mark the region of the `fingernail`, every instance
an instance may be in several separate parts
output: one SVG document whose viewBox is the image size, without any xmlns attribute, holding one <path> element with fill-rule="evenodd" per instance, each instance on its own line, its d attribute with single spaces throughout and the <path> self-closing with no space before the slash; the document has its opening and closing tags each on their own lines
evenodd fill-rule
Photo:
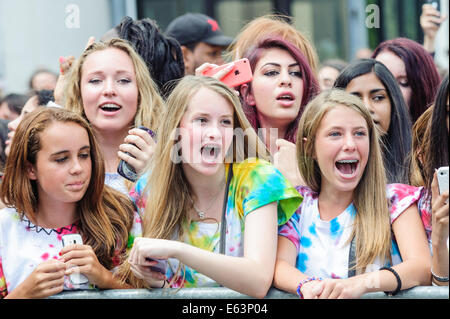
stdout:
<svg viewBox="0 0 450 319">
<path fill-rule="evenodd" d="M 64 57 L 62 55 L 60 58 L 59 56 L 59 61 L 61 64 L 65 62 L 66 61 Z"/>
</svg>

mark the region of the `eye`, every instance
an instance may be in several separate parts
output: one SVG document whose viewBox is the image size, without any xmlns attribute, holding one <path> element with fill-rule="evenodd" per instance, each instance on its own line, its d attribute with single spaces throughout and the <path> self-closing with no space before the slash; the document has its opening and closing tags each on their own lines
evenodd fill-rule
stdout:
<svg viewBox="0 0 450 319">
<path fill-rule="evenodd" d="M 131 83 L 131 80 L 127 78 L 124 78 L 117 81 L 121 84 L 126 84 Z"/>
<path fill-rule="evenodd" d="M 405 78 L 401 78 L 403 79 L 398 79 L 398 81 L 397 81 L 400 86 L 405 87 L 409 87 L 409 83 L 407 79 Z"/>
<path fill-rule="evenodd" d="M 367 132 L 363 130 L 359 130 L 355 132 L 355 135 L 358 136 L 367 136 Z"/>
<path fill-rule="evenodd" d="M 271 70 L 264 72 L 264 75 L 267 76 L 274 76 L 279 74 L 279 72 L 275 70 Z"/>
<path fill-rule="evenodd" d="M 224 119 L 223 121 L 222 119 L 222 124 L 226 126 L 231 126 L 233 124 L 231 120 L 229 119 Z"/>
<path fill-rule="evenodd" d="M 290 75 L 297 77 L 302 78 L 302 74 L 301 71 L 292 71 L 291 70 Z"/>
<path fill-rule="evenodd" d="M 66 156 L 62 157 L 60 157 L 55 159 L 55 161 L 58 163 L 62 163 L 64 162 L 69 158 Z"/>
<path fill-rule="evenodd" d="M 90 157 L 90 153 L 80 153 L 79 156 L 81 159 L 88 159 Z"/>
<path fill-rule="evenodd" d="M 379 102 L 384 100 L 387 98 L 383 95 L 377 95 L 373 97 L 373 100 L 377 102 Z"/>
<path fill-rule="evenodd" d="M 331 131 L 328 135 L 332 137 L 338 137 L 342 134 L 340 132 L 334 131 L 332 133 Z"/>
<path fill-rule="evenodd" d="M 94 78 L 96 79 L 92 79 L 88 81 L 89 83 L 94 84 L 98 84 L 102 81 L 99 79 Z"/>
<path fill-rule="evenodd" d="M 192 121 L 195 123 L 197 123 L 202 124 L 207 122 L 207 119 L 203 117 L 198 117 L 200 118 L 196 118 Z"/>
</svg>

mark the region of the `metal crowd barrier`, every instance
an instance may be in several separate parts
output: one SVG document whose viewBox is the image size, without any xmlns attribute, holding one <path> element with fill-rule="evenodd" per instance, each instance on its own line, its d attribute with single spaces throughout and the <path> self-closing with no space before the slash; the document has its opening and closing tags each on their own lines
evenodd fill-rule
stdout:
<svg viewBox="0 0 450 319">
<path fill-rule="evenodd" d="M 68 291 L 49 297 L 49 299 L 254 299 L 251 297 L 237 292 L 227 288 L 220 287 L 216 288 L 184 288 L 177 291 L 177 289 L 130 289 L 108 290 L 96 290 Z M 398 292 L 397 296 L 388 296 L 382 292 L 368 293 L 362 296 L 362 299 L 449 299 L 449 286 L 444 286 L 440 287 L 434 286 L 421 286 Z M 268 293 L 265 299 L 298 299 L 298 296 L 284 292 L 275 288 L 271 288 Z"/>
</svg>

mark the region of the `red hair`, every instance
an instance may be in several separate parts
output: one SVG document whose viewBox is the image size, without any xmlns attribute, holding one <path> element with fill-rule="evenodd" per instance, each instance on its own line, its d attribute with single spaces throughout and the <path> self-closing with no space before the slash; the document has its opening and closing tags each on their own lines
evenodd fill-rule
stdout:
<svg viewBox="0 0 450 319">
<path fill-rule="evenodd" d="M 287 51 L 296 61 L 299 64 L 302 75 L 303 83 L 303 95 L 299 112 L 295 120 L 290 124 L 288 129 L 284 138 L 290 142 L 295 143 L 297 135 L 297 130 L 299 121 L 305 107 L 309 101 L 319 93 L 319 84 L 306 58 L 297 46 L 279 37 L 269 37 L 262 40 L 254 47 L 248 51 L 246 57 L 249 61 L 253 72 L 257 63 L 265 50 L 272 48 L 279 48 Z M 255 107 L 247 105 L 246 100 L 246 96 L 241 96 L 241 102 L 246 116 L 252 126 L 256 131 L 260 128 L 260 124 L 257 118 L 257 110 Z M 247 93 L 251 92 L 251 83 L 249 83 Z"/>
<path fill-rule="evenodd" d="M 440 77 L 432 56 L 418 43 L 412 40 L 405 38 L 397 38 L 391 40 L 385 41 L 378 45 L 371 57 L 375 59 L 381 52 L 386 50 L 390 51 L 399 57 L 404 62 L 406 70 L 408 82 L 411 88 L 411 97 L 409 103 L 409 110 L 413 124 L 433 102 L 438 88 L 440 84 Z"/>
</svg>

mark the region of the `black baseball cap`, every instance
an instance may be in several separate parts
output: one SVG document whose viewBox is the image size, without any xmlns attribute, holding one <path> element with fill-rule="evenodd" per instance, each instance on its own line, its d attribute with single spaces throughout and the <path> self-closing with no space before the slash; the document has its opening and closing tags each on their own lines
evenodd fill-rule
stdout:
<svg viewBox="0 0 450 319">
<path fill-rule="evenodd" d="M 224 35 L 221 30 L 216 20 L 206 15 L 199 13 L 187 13 L 174 19 L 169 25 L 166 30 L 166 35 L 173 37 L 182 45 L 184 45 L 199 42 L 203 42 L 211 45 L 222 46 L 228 46 L 233 42 L 233 38 Z"/>
</svg>

